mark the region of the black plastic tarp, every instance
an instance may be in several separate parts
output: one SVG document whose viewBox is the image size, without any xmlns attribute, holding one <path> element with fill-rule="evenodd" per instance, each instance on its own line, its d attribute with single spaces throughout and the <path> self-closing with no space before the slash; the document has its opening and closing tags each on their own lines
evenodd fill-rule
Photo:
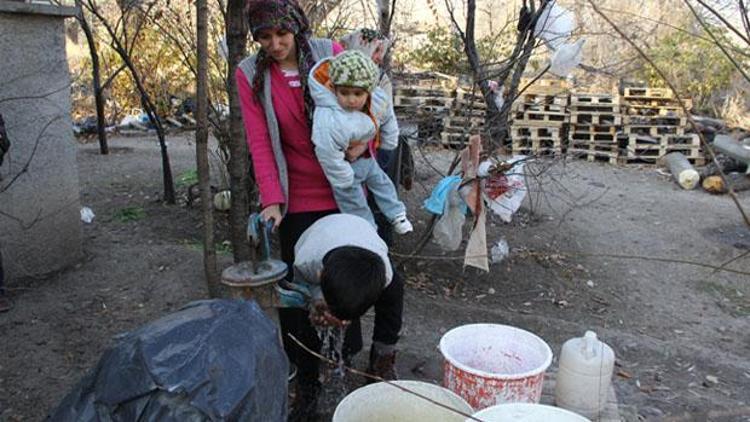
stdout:
<svg viewBox="0 0 750 422">
<path fill-rule="evenodd" d="M 276 327 L 255 302 L 238 300 L 210 300 L 193 302 L 180 310 L 116 338 L 116 344 L 104 353 L 96 366 L 81 380 L 52 413 L 49 420 L 56 421 L 285 421 L 287 412 L 287 389 L 288 363 L 279 339 Z"/>
</svg>

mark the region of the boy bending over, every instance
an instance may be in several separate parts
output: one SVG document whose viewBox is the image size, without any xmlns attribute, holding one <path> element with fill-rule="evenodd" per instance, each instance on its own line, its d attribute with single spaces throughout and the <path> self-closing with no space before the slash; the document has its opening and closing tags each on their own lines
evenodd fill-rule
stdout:
<svg viewBox="0 0 750 422">
<path fill-rule="evenodd" d="M 368 372 L 387 379 L 395 379 L 395 349 L 402 323 L 403 299 L 403 282 L 400 276 L 394 273 L 388 257 L 388 248 L 371 224 L 363 218 L 347 214 L 332 214 L 317 221 L 302 234 L 295 246 L 294 282 L 286 288 L 310 292 L 310 322 L 315 325 L 337 325 L 346 327 L 344 350 L 345 359 L 362 349 L 362 342 L 359 318 L 371 307 L 375 307 L 375 318 Z M 290 347 L 294 351 L 291 357 L 298 367 L 298 400 L 289 420 L 314 414 L 320 390 L 318 360 L 295 347 Z M 312 349 L 319 350 L 321 345 L 313 329 L 309 326 L 298 330 L 294 335 Z M 291 344 L 285 339 L 288 351 Z M 282 290 L 282 303 L 286 294 Z"/>
</svg>

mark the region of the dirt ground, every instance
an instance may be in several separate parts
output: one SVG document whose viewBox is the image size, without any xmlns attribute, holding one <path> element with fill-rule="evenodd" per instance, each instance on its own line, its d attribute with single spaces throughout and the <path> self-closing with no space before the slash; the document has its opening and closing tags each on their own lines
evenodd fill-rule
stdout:
<svg viewBox="0 0 750 422">
<path fill-rule="evenodd" d="M 591 328 L 616 351 L 617 364 L 614 382 L 623 421 L 644 419 L 748 421 L 750 417 L 750 287 L 747 276 L 684 263 L 659 261 L 667 259 L 719 265 L 750 250 L 750 231 L 743 227 L 738 211 L 727 197 L 712 196 L 700 191 L 683 191 L 653 168 L 617 167 L 606 164 L 568 161 L 548 168 L 540 187 L 534 182 L 528 199 L 512 224 L 488 223 L 488 242 L 490 246 L 505 236 L 512 250 L 509 258 L 492 266 L 489 274 L 462 267 L 462 260 L 446 258 L 432 242 L 414 259 L 395 258 L 407 278 L 405 318 L 398 365 L 401 378 L 441 381 L 441 359 L 436 347 L 442 334 L 453 327 L 470 322 L 491 322 L 513 325 L 532 331 L 547 341 L 558 356 L 562 342 Z M 97 359 L 116 334 L 128 331 L 206 295 L 202 272 L 199 210 L 184 205 L 166 206 L 161 203 L 160 161 L 156 141 L 139 138 L 114 138 L 110 156 L 99 156 L 95 144 L 80 145 L 78 154 L 82 204 L 91 207 L 96 215 L 94 222 L 83 226 L 86 258 L 72 268 L 43 279 L 11 281 L 8 287 L 16 308 L 0 317 L 0 421 L 42 420 Z M 417 223 L 417 234 L 400 239 L 392 250 L 397 254 L 409 254 L 429 218 L 420 205 L 440 176 L 430 167 L 446 171 L 452 152 L 429 149 L 417 155 L 418 166 L 416 187 L 404 196 Z M 174 175 L 179 176 L 194 167 L 194 144 L 188 135 L 169 138 Z M 727 268 L 750 272 L 750 259 L 738 259 Z M 741 194 L 741 204 L 750 209 L 750 195 Z M 330 415 L 335 399 L 323 410 Z M 371 316 L 364 317 L 366 327 L 371 324 Z"/>
</svg>

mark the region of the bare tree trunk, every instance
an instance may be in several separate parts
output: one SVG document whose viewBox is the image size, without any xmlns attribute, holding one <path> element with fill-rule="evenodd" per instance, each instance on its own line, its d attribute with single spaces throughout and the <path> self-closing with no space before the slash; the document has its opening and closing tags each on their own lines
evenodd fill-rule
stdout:
<svg viewBox="0 0 750 422">
<path fill-rule="evenodd" d="M 507 60 L 507 64 L 496 76 L 498 85 L 506 87 L 504 95 L 506 99 L 502 108 L 498 110 L 494 100 L 495 93 L 489 87 L 489 75 L 482 65 L 476 46 L 475 33 L 476 0 L 467 0 L 466 21 L 465 32 L 462 32 L 456 20 L 453 8 L 450 2 L 446 0 L 451 19 L 455 28 L 459 32 L 464 44 L 465 53 L 475 81 L 479 87 L 487 106 L 486 123 L 487 133 L 490 137 L 483 142 L 486 150 L 492 151 L 502 146 L 508 137 L 508 117 L 512 107 L 512 103 L 518 91 L 518 86 L 532 52 L 536 45 L 536 41 L 533 31 L 536 21 L 547 3 L 553 0 L 540 0 L 539 7 L 535 7 L 536 1 L 524 2 L 524 8 L 528 7 L 528 23 L 523 27 L 519 27 L 519 31 L 514 49 Z M 505 83 L 511 77 L 510 85 Z"/>
<path fill-rule="evenodd" d="M 389 37 L 392 22 L 395 11 L 396 0 L 377 0 L 378 9 L 379 31 L 384 36 Z M 392 51 L 394 49 L 389 49 L 383 59 L 382 67 L 384 72 L 390 76 Z"/>
<path fill-rule="evenodd" d="M 245 57 L 248 30 L 243 11 L 245 2 L 241 0 L 229 0 L 227 5 L 226 24 L 226 33 L 228 49 L 228 69 L 227 86 L 230 112 L 229 119 L 229 131 L 231 140 L 230 155 L 228 170 L 230 177 L 231 199 L 230 220 L 231 240 L 235 262 L 251 260 L 251 250 L 246 238 L 246 229 L 249 207 L 248 182 L 249 170 L 248 150 L 235 77 L 239 62 Z"/>
<path fill-rule="evenodd" d="M 161 152 L 164 195 L 164 199 L 167 204 L 176 204 L 176 199 L 174 185 L 169 157 L 166 144 L 164 128 L 158 118 L 157 111 L 147 91 L 143 85 L 140 75 L 132 62 L 130 52 L 126 45 L 121 42 L 111 24 L 101 13 L 97 7 L 94 0 L 87 0 L 87 7 L 97 18 L 106 29 L 111 38 L 111 46 L 122 60 L 127 69 L 128 69 L 141 97 L 141 103 L 150 121 L 154 126 L 156 130 Z M 135 44 L 135 40 L 140 30 L 139 28 L 130 43 Z"/>
<path fill-rule="evenodd" d="M 197 87 L 196 91 L 197 101 L 196 120 L 197 124 L 196 137 L 196 158 L 203 217 L 204 244 L 203 251 L 204 268 L 208 290 L 211 297 L 216 297 L 219 290 L 219 280 L 217 272 L 216 253 L 215 249 L 213 205 L 210 188 L 210 169 L 208 155 L 208 46 L 207 42 L 208 34 L 207 22 L 208 18 L 207 0 L 196 0 L 197 18 L 196 33 L 197 39 Z"/>
<path fill-rule="evenodd" d="M 77 17 L 79 23 L 86 37 L 92 63 L 92 81 L 94 93 L 97 118 L 97 130 L 101 154 L 106 156 L 109 152 L 105 127 L 105 116 L 103 92 L 100 77 L 100 67 L 99 56 L 96 47 L 96 43 L 91 29 L 85 16 L 81 0 L 76 0 L 75 4 L 79 9 L 80 13 Z"/>
</svg>

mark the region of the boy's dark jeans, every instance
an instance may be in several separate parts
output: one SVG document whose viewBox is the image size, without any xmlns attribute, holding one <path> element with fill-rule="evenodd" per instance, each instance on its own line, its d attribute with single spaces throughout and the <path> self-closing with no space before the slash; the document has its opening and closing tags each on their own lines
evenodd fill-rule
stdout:
<svg viewBox="0 0 750 422">
<path fill-rule="evenodd" d="M 319 360 L 302 349 L 287 336 L 289 332 L 304 344 L 313 350 L 320 351 L 321 343 L 309 319 L 308 311 L 303 309 L 281 308 L 279 314 L 284 345 L 288 357 L 298 368 L 298 379 L 301 384 L 313 383 L 317 380 L 319 372 Z M 402 323 L 404 284 L 401 275 L 394 270 L 393 280 L 383 292 L 375 305 L 375 315 L 373 340 L 386 344 L 396 344 Z M 304 231 L 316 221 L 324 216 L 335 213 L 334 211 L 287 214 L 279 228 L 281 243 L 281 258 L 291 269 L 294 259 L 294 245 Z M 351 322 L 345 334 L 344 354 L 350 356 L 360 351 L 363 347 L 360 321 L 358 319 Z M 287 277 L 291 281 L 292 273 Z"/>
</svg>

